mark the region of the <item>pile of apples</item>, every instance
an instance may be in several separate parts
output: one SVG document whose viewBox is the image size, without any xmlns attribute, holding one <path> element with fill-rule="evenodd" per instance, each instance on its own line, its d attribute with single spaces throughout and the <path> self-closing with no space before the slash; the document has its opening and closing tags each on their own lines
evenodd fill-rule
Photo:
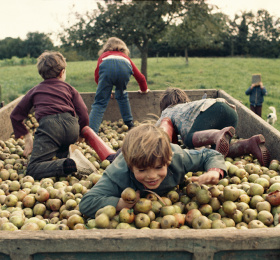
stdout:
<svg viewBox="0 0 280 260">
<path fill-rule="evenodd" d="M 124 208 L 118 213 L 114 206 L 109 205 L 98 210 L 94 219 L 87 218 L 80 213 L 79 204 L 84 194 L 96 184 L 110 163 L 108 160 L 101 161 L 95 151 L 84 142 L 77 143 L 78 147 L 89 160 L 96 166 L 99 174 L 93 174 L 79 178 L 75 175 L 61 178 L 45 178 L 39 181 L 26 174 L 26 166 L 28 162 L 28 158 L 23 157 L 24 139 L 16 139 L 12 136 L 7 141 L 0 140 L 0 230 L 65 230 L 88 229 L 167 229 L 171 228 L 188 229 L 192 228 L 199 229 L 210 229 L 225 228 L 244 229 L 274 227 L 280 227 L 279 221 L 280 213 L 280 188 L 279 161 L 271 160 L 269 167 L 262 167 L 250 154 L 237 158 L 226 158 L 226 163 L 228 170 L 228 176 L 220 180 L 217 185 L 201 185 L 189 181 L 189 177 L 203 174 L 203 172 L 190 172 L 186 173 L 184 184 L 176 187 L 163 196 L 150 191 L 135 204 L 132 209 Z M 112 149 L 117 150 L 122 146 L 122 142 L 128 130 L 120 119 L 115 122 L 103 121 L 101 126 L 99 135 Z M 134 190 L 128 187 L 121 195 L 124 200 L 135 203 L 136 194 Z M 38 124 L 31 113 L 25 123 L 33 134 Z"/>
<path fill-rule="evenodd" d="M 185 229 L 219 229 L 223 228 L 246 229 L 272 227 L 280 227 L 279 221 L 280 213 L 280 188 L 279 161 L 273 159 L 268 168 L 260 166 L 257 162 L 253 163 L 253 159 L 250 155 L 243 158 L 226 158 L 226 163 L 229 175 L 225 178 L 220 180 L 217 185 L 201 185 L 187 181 L 189 177 L 203 174 L 203 172 L 190 172 L 186 174 L 185 184 L 170 191 L 164 196 L 160 197 L 156 194 L 152 192 L 147 194 L 146 198 L 141 198 L 132 209 L 126 208 L 117 213 L 113 206 L 107 206 L 99 210 L 96 214 L 95 219 L 90 220 L 90 228 L 123 228 L 127 229 L 131 228 L 162 229 L 174 228 Z M 127 201 L 131 201 L 132 194 L 136 193 L 130 187 L 123 192 L 131 195 L 122 195 L 123 199 Z"/>
</svg>

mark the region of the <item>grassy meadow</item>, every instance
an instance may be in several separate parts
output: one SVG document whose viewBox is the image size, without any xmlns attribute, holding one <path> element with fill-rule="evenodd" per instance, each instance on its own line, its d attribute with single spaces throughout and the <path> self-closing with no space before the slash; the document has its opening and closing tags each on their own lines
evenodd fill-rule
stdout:
<svg viewBox="0 0 280 260">
<path fill-rule="evenodd" d="M 239 57 L 231 58 L 190 58 L 187 66 L 184 57 L 177 57 L 175 58 L 148 58 L 148 87 L 152 90 L 162 90 L 169 86 L 178 87 L 184 89 L 222 89 L 235 98 L 241 101 L 245 106 L 249 107 L 249 96 L 245 96 L 245 90 L 251 85 L 251 75 L 257 73 L 262 74 L 262 80 L 268 92 L 263 105 L 263 110 L 262 117 L 266 120 L 266 115 L 271 112 L 268 107 L 273 105 L 280 114 L 280 59 L 246 58 Z M 29 65 L 25 66 L 20 66 L 0 67 L 0 72 L 1 98 L 6 104 L 20 95 L 25 93 L 31 88 L 42 80 L 37 72 L 36 65 Z M 97 87 L 94 80 L 94 72 L 96 65 L 96 61 L 84 61 L 80 62 L 69 62 L 67 68 L 67 82 L 73 86 L 80 92 L 95 92 Z M 136 80 L 132 77 L 128 87 L 130 91 L 139 89 Z M 136 65 L 140 70 L 140 59 L 132 59 Z M 280 130 L 280 119 L 273 127 Z"/>
</svg>

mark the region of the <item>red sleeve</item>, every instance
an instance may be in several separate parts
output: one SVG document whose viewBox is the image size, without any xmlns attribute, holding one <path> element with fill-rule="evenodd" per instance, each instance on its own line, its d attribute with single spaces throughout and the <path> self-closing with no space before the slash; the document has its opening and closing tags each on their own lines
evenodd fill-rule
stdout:
<svg viewBox="0 0 280 260">
<path fill-rule="evenodd" d="M 131 66 L 132 64 L 133 75 L 138 83 L 140 88 L 142 92 L 146 92 L 148 88 L 147 85 L 146 79 L 144 75 L 140 72 L 133 62 L 130 59 Z"/>
<path fill-rule="evenodd" d="M 102 61 L 102 59 L 100 56 L 97 62 L 97 66 L 95 70 L 95 81 L 98 86 L 99 74 L 99 67 Z"/>
</svg>

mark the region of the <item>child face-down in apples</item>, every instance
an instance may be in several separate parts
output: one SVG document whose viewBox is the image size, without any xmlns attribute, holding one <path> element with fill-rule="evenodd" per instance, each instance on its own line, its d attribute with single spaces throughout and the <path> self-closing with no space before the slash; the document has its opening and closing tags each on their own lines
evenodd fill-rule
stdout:
<svg viewBox="0 0 280 260">
<path fill-rule="evenodd" d="M 158 125 L 166 131 L 172 143 L 177 143 L 179 134 L 182 141 L 189 149 L 211 145 L 212 148 L 218 151 L 226 157 L 230 157 L 234 158 L 246 154 L 252 154 L 259 161 L 262 166 L 268 166 L 269 162 L 269 152 L 265 145 L 265 139 L 263 135 L 255 135 L 250 138 L 231 144 L 231 139 L 235 133 L 235 127 L 237 126 L 238 116 L 235 106 L 228 103 L 224 98 L 210 98 L 198 100 L 190 102 L 189 98 L 185 91 L 178 88 L 169 87 L 164 91 L 160 101 L 161 116 L 156 125 Z"/>
<path fill-rule="evenodd" d="M 157 123 L 159 125 L 169 132 L 164 125 L 168 119 L 171 129 L 172 135 L 170 139 L 174 144 L 178 135 L 181 137 L 182 141 L 189 149 L 210 145 L 218 151 L 226 156 L 229 148 L 229 141 L 235 132 L 234 128 L 237 126 L 238 116 L 234 105 L 230 104 L 223 98 L 209 98 L 191 101 L 185 91 L 179 88 L 168 87 L 163 93 L 160 99 L 160 107 L 161 115 Z"/>
<path fill-rule="evenodd" d="M 130 130 L 126 136 L 122 148 L 122 153 L 107 167 L 99 181 L 83 197 L 78 207 L 83 215 L 94 218 L 97 210 L 108 205 L 114 205 L 119 212 L 122 208 L 133 208 L 134 204 L 125 202 L 121 197 L 122 191 L 129 187 L 133 188 L 138 193 L 138 198 L 144 196 L 146 190 L 151 190 L 161 196 L 165 194 L 178 185 L 184 182 L 186 172 L 206 171 L 198 177 L 192 177 L 191 181 L 196 181 L 200 184 L 216 184 L 226 171 L 226 167 L 223 155 L 216 151 L 211 149 L 191 150 L 183 149 L 179 146 L 175 144 L 170 144 L 168 137 L 164 130 L 151 124 L 143 124 Z"/>
</svg>

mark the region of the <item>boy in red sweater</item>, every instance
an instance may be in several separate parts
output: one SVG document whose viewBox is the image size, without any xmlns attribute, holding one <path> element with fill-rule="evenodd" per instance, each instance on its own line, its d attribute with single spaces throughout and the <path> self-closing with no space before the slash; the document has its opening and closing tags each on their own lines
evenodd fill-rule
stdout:
<svg viewBox="0 0 280 260">
<path fill-rule="evenodd" d="M 66 76 L 66 61 L 62 54 L 58 52 L 51 52 L 45 51 L 38 59 L 37 68 L 44 81 L 34 87 L 25 95 L 14 109 L 10 116 L 13 127 L 15 138 L 25 137 L 25 144 L 24 155 L 27 156 L 32 152 L 26 174 L 30 175 L 39 180 L 48 177 L 57 177 L 66 176 L 76 172 L 80 174 L 89 174 L 96 171 L 95 167 L 86 159 L 75 145 L 70 146 L 78 140 L 81 130 L 89 123 L 87 108 L 82 98 L 76 89 L 65 82 Z M 32 107 L 34 106 L 35 116 L 40 125 L 36 131 L 33 145 L 33 138 L 25 126 L 24 121 Z M 67 158 L 69 149 L 71 158 Z M 52 160 L 54 157 L 60 158 L 56 160 Z"/>
<path fill-rule="evenodd" d="M 95 80 L 98 85 L 95 97 L 94 103 L 92 104 L 91 111 L 89 115 L 89 125 L 97 134 L 99 130 L 99 127 L 101 123 L 109 101 L 113 87 L 115 85 L 115 97 L 118 103 L 124 123 L 130 128 L 134 126 L 128 94 L 126 90 L 131 75 L 134 76 L 140 87 L 139 93 L 147 93 L 149 91 L 145 77 L 137 68 L 128 56 L 129 54 L 129 50 L 124 42 L 118 38 L 111 36 L 99 52 L 99 57 L 95 73 Z"/>
</svg>

